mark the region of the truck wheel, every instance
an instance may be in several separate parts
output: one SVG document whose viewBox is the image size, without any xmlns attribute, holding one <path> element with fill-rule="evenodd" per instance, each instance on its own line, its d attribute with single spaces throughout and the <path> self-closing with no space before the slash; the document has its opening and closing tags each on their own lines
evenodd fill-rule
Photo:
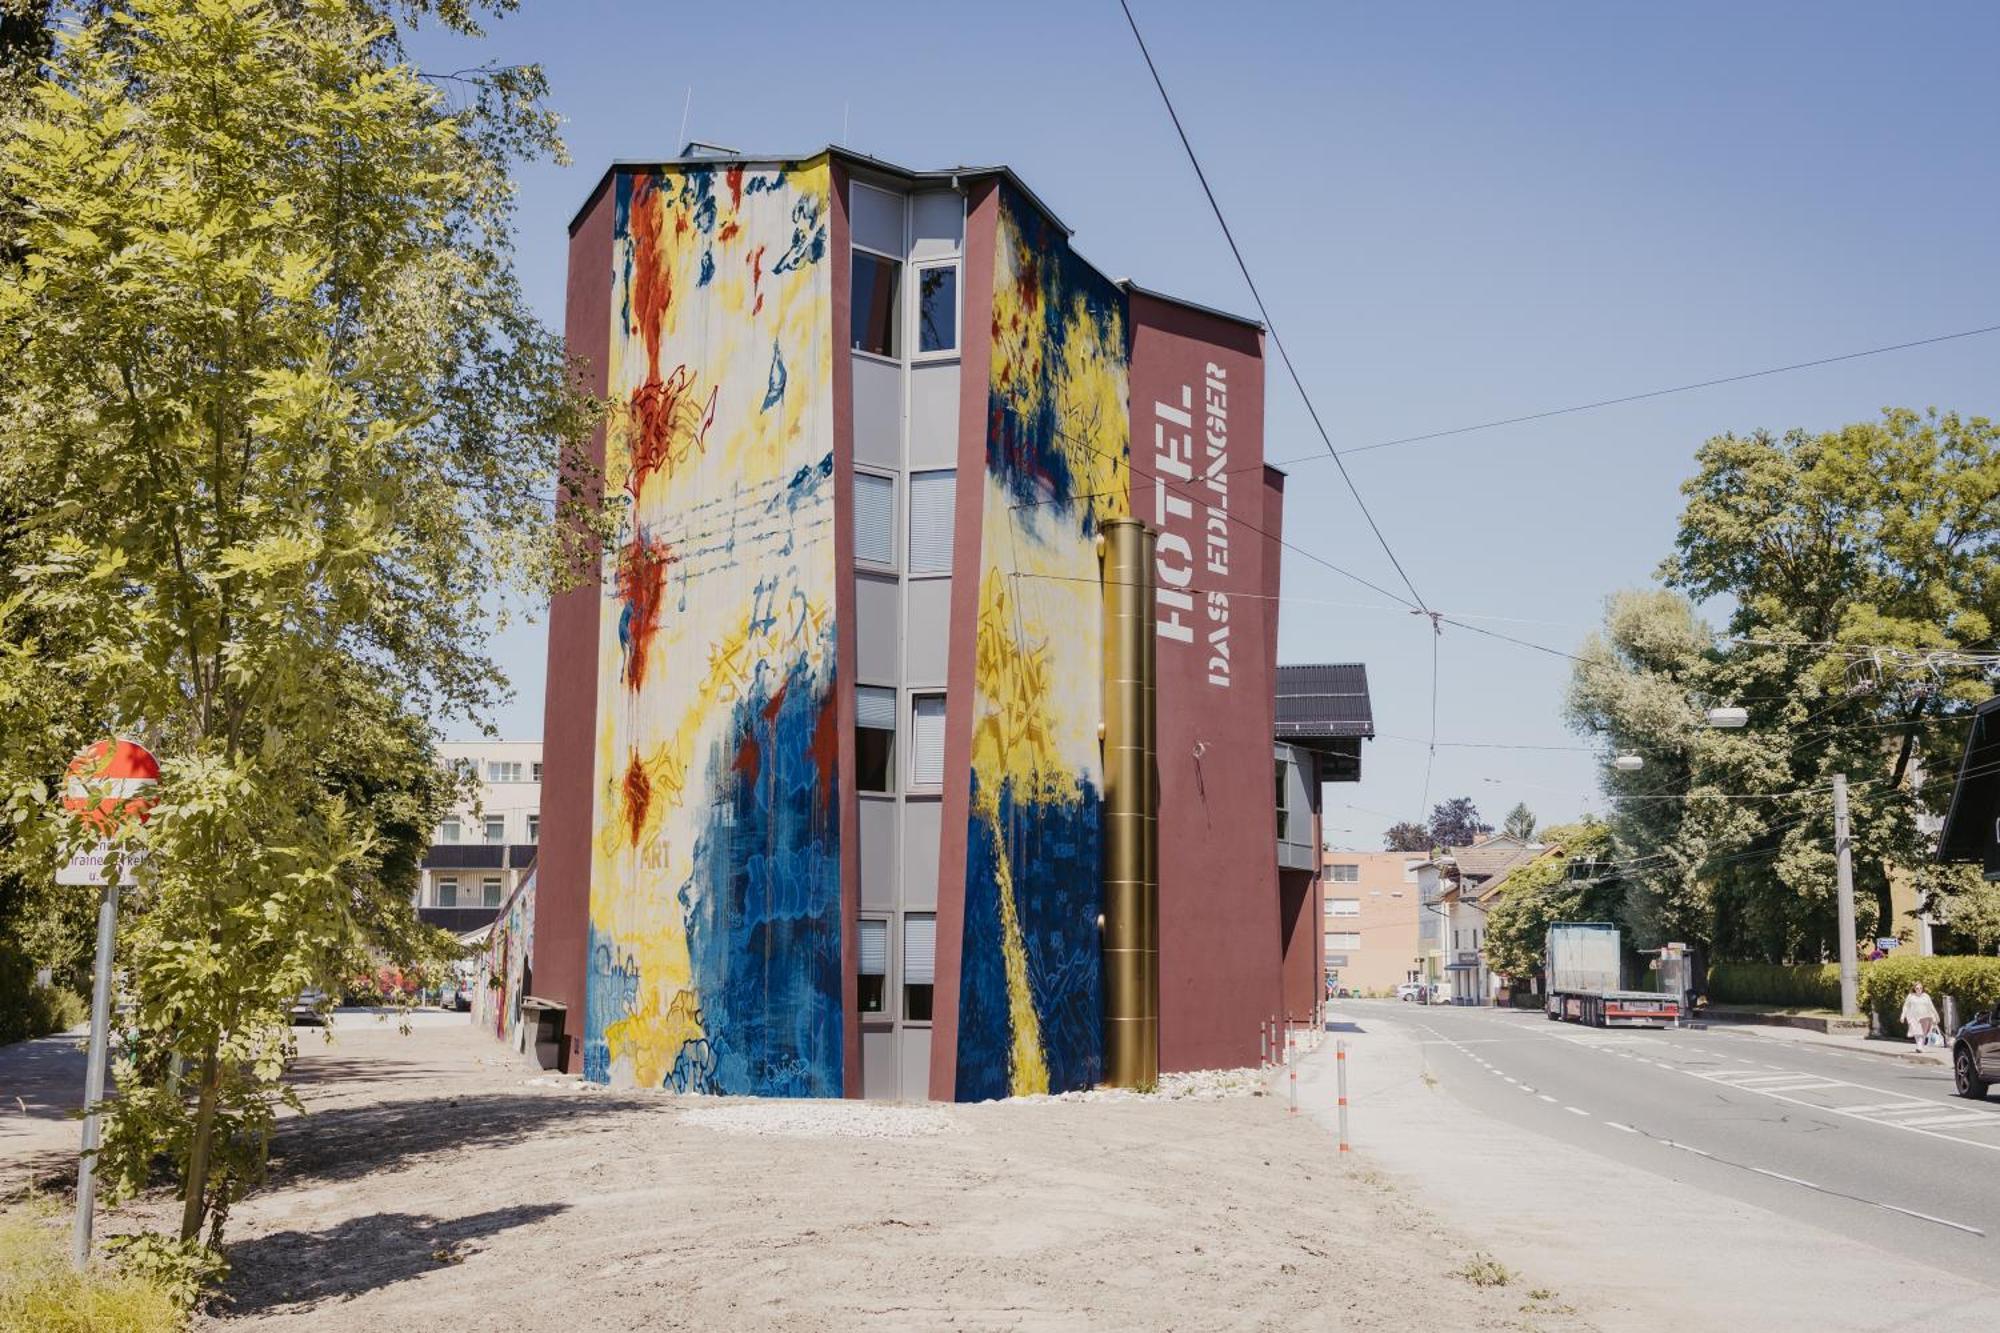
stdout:
<svg viewBox="0 0 2000 1333">
<path fill-rule="evenodd" d="M 1963 1097 L 1980 1100 L 1986 1099 L 1988 1084 L 1977 1076 L 1970 1047 L 1960 1045 L 1954 1056 L 1954 1080 L 1956 1093 Z"/>
</svg>

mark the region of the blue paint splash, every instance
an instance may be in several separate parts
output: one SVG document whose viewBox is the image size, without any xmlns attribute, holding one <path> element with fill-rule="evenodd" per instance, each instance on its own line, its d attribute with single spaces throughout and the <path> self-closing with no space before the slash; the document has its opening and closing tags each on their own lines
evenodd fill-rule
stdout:
<svg viewBox="0 0 2000 1333">
<path fill-rule="evenodd" d="M 772 359 L 767 382 L 767 391 L 762 403 L 762 411 L 768 411 L 782 401 L 786 389 L 788 377 L 779 342 L 774 338 Z"/>
<path fill-rule="evenodd" d="M 1030 993 L 1038 1019 L 1052 1092 L 1084 1089 L 1099 1083 L 1103 1073 L 1101 947 L 1096 921 L 1102 909 L 1100 804 L 1097 789 L 1086 780 L 1019 799 L 1011 778 L 999 790 L 999 821 L 1009 847 L 1016 910 L 1028 964 Z M 961 967 L 956 1099 L 970 1101 L 1009 1096 L 1012 1029 L 1002 950 L 998 885 L 999 858 L 1009 852 L 997 846 L 987 822 L 974 813 L 968 823 L 965 923 Z M 977 773 L 971 778 L 975 810 L 980 797 Z"/>
</svg>

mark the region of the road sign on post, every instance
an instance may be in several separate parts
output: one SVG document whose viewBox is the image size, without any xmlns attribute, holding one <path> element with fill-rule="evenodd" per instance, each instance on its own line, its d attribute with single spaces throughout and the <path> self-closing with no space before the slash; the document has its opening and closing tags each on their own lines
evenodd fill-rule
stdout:
<svg viewBox="0 0 2000 1333">
<path fill-rule="evenodd" d="M 159 764 L 148 750 L 132 741 L 107 739 L 95 743 L 73 759 L 66 773 L 62 800 L 65 810 L 80 823 L 103 835 L 96 848 L 77 853 L 57 874 L 58 883 L 101 886 L 86 1084 L 85 1107 L 72 1252 L 73 1266 L 81 1272 L 90 1257 L 95 1185 L 95 1155 L 100 1144 L 99 1105 L 103 1099 L 108 1055 L 112 962 L 114 950 L 118 887 L 133 884 L 132 872 L 139 859 L 111 840 L 117 832 L 146 820 L 159 779 Z M 106 873 L 115 864 L 117 874 Z"/>
</svg>

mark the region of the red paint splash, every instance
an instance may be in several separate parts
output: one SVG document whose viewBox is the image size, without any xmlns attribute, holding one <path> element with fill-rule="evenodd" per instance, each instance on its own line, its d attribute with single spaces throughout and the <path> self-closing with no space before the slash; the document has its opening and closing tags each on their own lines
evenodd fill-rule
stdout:
<svg viewBox="0 0 2000 1333">
<path fill-rule="evenodd" d="M 635 750 L 631 755 L 622 783 L 622 791 L 630 845 L 638 846 L 649 808 L 652 794 L 650 779 Z"/>
<path fill-rule="evenodd" d="M 619 631 L 624 653 L 623 681 L 629 691 L 636 692 L 643 686 L 651 644 L 659 628 L 666 571 L 678 558 L 669 543 L 648 537 L 641 531 L 620 551 L 616 575 L 616 592 L 624 607 Z"/>
<path fill-rule="evenodd" d="M 646 348 L 650 381 L 658 380 L 661 340 L 665 319 L 673 298 L 672 273 L 661 244 L 663 200 L 656 177 L 639 176 L 635 182 L 630 208 L 629 228 L 634 239 L 634 250 L 631 313 Z"/>
<path fill-rule="evenodd" d="M 760 245 L 753 250 L 748 258 L 753 270 L 752 285 L 755 298 L 752 311 L 753 315 L 760 313 L 764 299 L 760 289 L 762 271 L 762 260 L 766 246 Z"/>
<path fill-rule="evenodd" d="M 1031 312 L 1039 307 L 1041 297 L 1038 259 L 1031 254 L 1025 258 L 1015 278 L 1017 296 L 1022 306 Z"/>
<path fill-rule="evenodd" d="M 823 812 L 833 796 L 837 772 L 839 741 L 839 731 L 836 707 L 837 703 L 837 691 L 829 691 L 819 711 L 810 748 L 810 752 L 818 774 L 816 795 Z"/>
<path fill-rule="evenodd" d="M 731 196 L 732 208 L 741 209 L 743 190 L 744 167 L 740 164 L 727 169 L 725 175 L 726 184 Z"/>
<path fill-rule="evenodd" d="M 630 439 L 631 464 L 624 487 L 636 503 L 646 479 L 657 472 L 670 477 L 677 463 L 691 453 L 705 451 L 706 436 L 715 419 L 720 386 L 712 389 L 705 404 L 698 407 L 689 394 L 694 386 L 694 372 L 681 363 L 663 383 L 655 372 L 633 392 L 630 407 L 633 428 Z"/>
<path fill-rule="evenodd" d="M 733 219 L 726 223 L 718 230 L 717 236 L 718 242 L 726 242 L 734 238 L 740 231 L 739 224 Z"/>
<path fill-rule="evenodd" d="M 761 749 L 754 735 L 746 734 L 741 739 L 732 768 L 735 772 L 742 774 L 747 782 L 756 782 L 761 764 Z"/>
</svg>

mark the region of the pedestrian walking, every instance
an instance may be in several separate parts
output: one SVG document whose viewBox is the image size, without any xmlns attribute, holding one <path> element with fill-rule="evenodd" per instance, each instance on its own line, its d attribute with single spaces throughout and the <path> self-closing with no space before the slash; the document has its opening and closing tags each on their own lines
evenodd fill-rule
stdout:
<svg viewBox="0 0 2000 1333">
<path fill-rule="evenodd" d="M 1920 983 L 1913 983 L 1901 1011 L 1901 1018 L 1905 1023 L 1908 1034 L 1919 1050 L 1930 1043 L 1930 1036 L 1938 1022 L 1938 1012 L 1934 1003 Z"/>
</svg>

